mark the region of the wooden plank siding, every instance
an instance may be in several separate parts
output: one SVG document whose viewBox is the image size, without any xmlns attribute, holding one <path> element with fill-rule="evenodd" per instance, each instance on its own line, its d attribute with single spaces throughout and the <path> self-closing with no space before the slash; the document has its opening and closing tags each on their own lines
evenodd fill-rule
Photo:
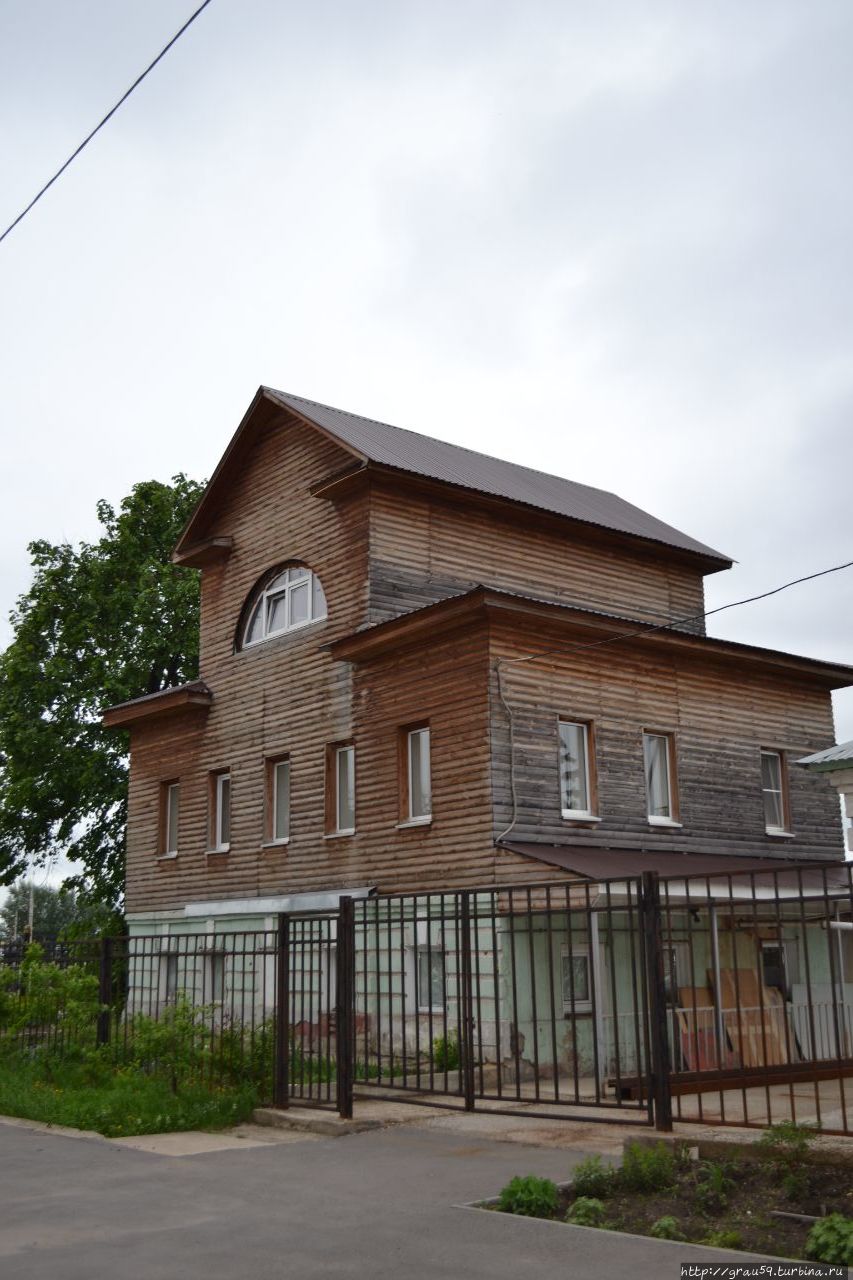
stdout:
<svg viewBox="0 0 853 1280">
<path fill-rule="evenodd" d="M 412 486 L 387 486 L 374 482 L 370 490 L 370 622 L 378 622 L 481 584 L 645 620 L 660 621 L 703 613 L 704 590 L 702 573 L 675 553 L 635 549 L 581 527 L 571 528 L 531 512 L 514 513 L 426 496 Z M 684 628 L 700 634 L 705 630 L 701 618 Z"/>
<path fill-rule="evenodd" d="M 353 466 L 352 455 L 318 430 L 269 410 L 249 444 L 229 462 L 228 483 L 195 535 L 225 551 L 202 568 L 200 676 L 213 694 L 210 707 L 185 707 L 132 725 L 125 909 L 131 913 L 178 909 L 191 902 L 372 886 L 385 893 L 564 875 L 495 848 L 495 835 L 510 823 L 508 731 L 495 683 L 494 662 L 572 638 L 565 621 L 481 613 L 355 662 L 333 658 L 328 645 L 370 626 L 480 584 L 646 620 L 683 616 L 703 609 L 703 578 L 691 560 L 526 512 L 452 499 L 382 479 L 323 490 L 326 478 Z M 647 641 L 564 654 L 505 670 L 506 692 L 516 710 L 517 839 L 718 852 L 837 856 L 842 845 L 837 804 L 827 783 L 798 769 L 789 771 L 795 841 L 769 840 L 764 831 L 758 751 L 764 745 L 800 756 L 833 742 L 829 692 L 824 686 L 780 672 L 768 675 L 702 654 L 665 657 Z M 268 571 L 295 560 L 319 574 L 327 600 L 329 618 L 242 651 L 238 625 L 255 586 Z M 593 829 L 561 820 L 556 727 L 558 715 L 595 722 L 601 825 Z M 646 820 L 641 733 L 644 727 L 675 733 L 683 830 L 651 830 Z M 429 826 L 401 827 L 400 731 L 426 722 L 431 732 L 433 819 Z M 355 744 L 356 834 L 332 839 L 326 829 L 326 759 L 329 743 Z M 291 821 L 288 845 L 265 846 L 266 759 L 287 753 L 290 759 Z M 231 851 L 209 854 L 210 771 L 231 771 Z M 177 858 L 158 858 L 161 784 L 177 779 L 181 786 Z"/>
<path fill-rule="evenodd" d="M 491 625 L 491 729 L 495 835 L 512 822 L 508 717 L 499 698 L 494 663 L 502 661 L 502 687 L 513 712 L 515 781 L 518 799 L 517 820 L 510 838 L 605 848 L 652 849 L 783 857 L 839 857 L 842 846 L 839 808 L 833 791 L 790 763 L 834 740 L 830 692 L 816 682 L 760 672 L 730 660 L 655 652 L 653 640 L 619 643 L 585 651 L 570 630 L 524 630 L 500 620 Z M 557 726 L 559 717 L 593 724 L 599 823 L 593 826 L 561 817 Z M 647 822 L 642 739 L 643 729 L 674 735 L 680 828 L 656 828 Z M 766 835 L 761 787 L 760 748 L 780 749 L 786 756 L 794 840 Z M 512 660 L 552 644 L 565 650 L 530 663 L 513 664 Z"/>
</svg>

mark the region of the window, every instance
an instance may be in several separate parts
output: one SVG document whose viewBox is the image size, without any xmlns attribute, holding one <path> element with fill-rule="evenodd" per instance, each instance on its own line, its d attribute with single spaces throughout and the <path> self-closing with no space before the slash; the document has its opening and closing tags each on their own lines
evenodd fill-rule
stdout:
<svg viewBox="0 0 853 1280">
<path fill-rule="evenodd" d="M 259 643 L 270 637 L 291 631 L 327 617 L 326 599 L 319 578 L 310 570 L 301 566 L 292 566 L 277 574 L 261 591 L 250 609 L 242 640 L 244 647 Z"/>
<path fill-rule="evenodd" d="M 420 1012 L 444 1010 L 446 999 L 446 977 L 444 952 L 438 948 L 423 945 L 418 947 L 416 955 L 416 977 L 417 1007 Z"/>
<path fill-rule="evenodd" d="M 564 1012 L 589 1010 L 592 1006 L 592 990 L 590 960 L 588 952 L 563 948 L 561 953 L 562 971 L 562 995 Z"/>
<path fill-rule="evenodd" d="M 223 1003 L 225 995 L 225 954 L 221 952 L 212 952 L 208 957 L 208 983 L 207 1000 L 212 1003 Z"/>
<path fill-rule="evenodd" d="M 788 807 L 782 754 L 777 751 L 762 750 L 761 755 L 762 788 L 766 831 L 770 834 L 786 834 L 788 830 Z"/>
<path fill-rule="evenodd" d="M 178 848 L 178 831 L 180 796 L 180 785 L 176 782 L 166 782 L 161 785 L 160 850 L 161 855 L 166 857 L 176 855 Z"/>
<path fill-rule="evenodd" d="M 290 836 L 290 761 L 288 757 L 267 761 L 267 841 L 274 843 L 286 843 Z"/>
<path fill-rule="evenodd" d="M 405 767 L 403 813 L 404 821 L 419 822 L 428 822 L 432 816 L 431 785 L 430 734 L 429 727 L 422 726 L 409 730 L 405 730 Z"/>
<path fill-rule="evenodd" d="M 648 818 L 650 823 L 667 824 L 675 825 L 674 794 L 672 771 L 672 741 L 670 735 L 644 732 L 643 737 L 644 760 Z"/>
<path fill-rule="evenodd" d="M 230 845 L 231 773 L 226 770 L 211 775 L 211 851 L 228 852 Z"/>
<path fill-rule="evenodd" d="M 562 816 L 568 818 L 593 816 L 593 804 L 590 761 L 590 729 L 587 724 L 560 720 L 559 725 L 559 750 Z"/>
<path fill-rule="evenodd" d="M 177 997 L 178 985 L 178 956 L 174 953 L 168 953 L 161 956 L 161 966 L 163 998 L 168 1003 L 174 1003 Z"/>
<path fill-rule="evenodd" d="M 327 748 L 327 833 L 333 835 L 353 834 L 355 830 L 355 762 L 354 747 L 350 744 L 336 744 Z"/>
</svg>

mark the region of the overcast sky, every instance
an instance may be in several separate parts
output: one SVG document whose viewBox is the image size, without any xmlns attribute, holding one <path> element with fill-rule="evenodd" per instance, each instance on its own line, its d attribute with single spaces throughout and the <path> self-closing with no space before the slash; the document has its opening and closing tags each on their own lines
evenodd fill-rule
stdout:
<svg viewBox="0 0 853 1280">
<path fill-rule="evenodd" d="M 275 3 L 271 0 L 215 0 L 88 149 L 0 248 L 0 376 L 3 448 L 0 554 L 0 645 L 10 639 L 5 616 L 29 581 L 28 540 L 93 537 L 97 498 L 118 501 L 139 479 L 208 475 L 261 382 L 612 490 L 737 559 L 736 568 L 708 579 L 709 608 L 853 557 L 853 288 L 853 5 L 847 0 L 673 0 L 570 0 Z M 193 0 L 0 0 L 0 221 L 5 226 L 191 13 Z M 852 569 L 710 620 L 713 634 L 829 659 L 853 662 Z M 836 696 L 838 738 L 853 738 L 853 693 Z"/>
</svg>

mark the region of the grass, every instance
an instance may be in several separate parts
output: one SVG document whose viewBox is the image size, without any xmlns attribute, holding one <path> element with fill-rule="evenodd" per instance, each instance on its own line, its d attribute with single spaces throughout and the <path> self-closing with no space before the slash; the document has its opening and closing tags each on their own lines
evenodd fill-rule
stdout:
<svg viewBox="0 0 853 1280">
<path fill-rule="evenodd" d="M 0 1062 L 0 1113 L 47 1123 L 90 1130 L 113 1137 L 198 1129 L 216 1130 L 247 1120 L 258 1101 L 254 1086 L 211 1088 L 206 1084 L 184 1083 L 174 1093 L 169 1081 L 157 1076 L 147 1076 L 131 1069 L 94 1073 L 87 1064 L 28 1062 L 17 1058 Z"/>
</svg>

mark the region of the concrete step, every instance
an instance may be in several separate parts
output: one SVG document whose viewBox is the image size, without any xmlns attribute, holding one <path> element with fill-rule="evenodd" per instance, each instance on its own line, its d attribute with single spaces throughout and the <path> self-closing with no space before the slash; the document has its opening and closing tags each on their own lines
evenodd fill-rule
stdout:
<svg viewBox="0 0 853 1280">
<path fill-rule="evenodd" d="M 289 1129 L 328 1136 L 341 1136 L 384 1128 L 387 1122 L 376 1118 L 365 1118 L 343 1119 L 333 1112 L 294 1106 L 285 1110 L 268 1107 L 254 1109 L 253 1120 L 254 1124 L 283 1129 Z"/>
</svg>

